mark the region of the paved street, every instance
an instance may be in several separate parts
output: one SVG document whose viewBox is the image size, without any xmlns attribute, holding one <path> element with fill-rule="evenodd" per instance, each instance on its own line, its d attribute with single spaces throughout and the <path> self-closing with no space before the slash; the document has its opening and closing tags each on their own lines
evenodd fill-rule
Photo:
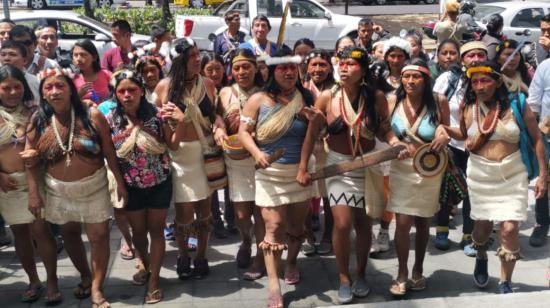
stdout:
<svg viewBox="0 0 550 308">
<path fill-rule="evenodd" d="M 372 291 L 368 297 L 354 302 L 361 305 L 355 307 L 441 307 L 457 307 L 478 295 L 482 298 L 498 292 L 497 287 L 499 270 L 497 257 L 492 252 L 489 257 L 491 281 L 487 291 L 478 290 L 473 284 L 471 274 L 475 260 L 465 256 L 457 245 L 462 235 L 456 230 L 451 230 L 451 238 L 454 244 L 450 252 L 437 251 L 430 242 L 425 264 L 425 274 L 428 278 L 428 288 L 422 292 L 412 293 L 405 298 L 413 301 L 395 301 L 379 306 L 383 302 L 395 300 L 388 291 L 392 278 L 396 276 L 397 266 L 393 245 L 389 252 L 369 261 L 367 278 Z M 161 287 L 164 291 L 164 301 L 156 307 L 216 307 L 220 306 L 246 308 L 264 307 L 267 279 L 263 278 L 255 282 L 241 281 L 243 270 L 237 269 L 234 257 L 238 248 L 238 237 L 234 235 L 226 240 L 212 239 L 208 254 L 212 274 L 205 280 L 178 281 L 175 269 L 176 252 L 173 243 L 169 243 L 162 273 Z M 285 302 L 288 307 L 310 307 L 335 305 L 338 282 L 334 255 L 307 257 L 300 255 L 298 265 L 302 274 L 302 282 L 295 286 L 284 286 Z M 514 286 L 519 295 L 515 298 L 523 308 L 526 303 L 537 304 L 541 302 L 531 302 L 527 293 L 548 290 L 544 272 L 548 264 L 548 246 L 541 248 L 532 248 L 527 243 L 533 224 L 532 204 L 530 208 L 530 220 L 521 226 L 521 242 L 526 259 L 518 262 L 514 275 Z M 111 256 L 108 275 L 105 285 L 106 296 L 114 307 L 133 307 L 142 305 L 146 287 L 132 286 L 131 279 L 134 272 L 134 261 L 124 261 L 119 257 L 118 250 L 121 236 L 115 227 L 111 230 Z M 26 285 L 26 277 L 11 246 L 0 251 L 0 297 L 5 307 L 41 307 L 41 300 L 32 306 L 19 304 L 19 295 Z M 89 301 L 77 301 L 72 295 L 72 290 L 78 282 L 78 275 L 64 251 L 58 258 L 60 284 L 65 299 L 63 307 L 89 307 Z M 550 301 L 550 290 L 537 295 Z M 45 278 L 45 273 L 40 263 L 40 275 Z M 454 221 L 460 226 L 460 216 Z M 494 244 L 493 252 L 498 245 Z M 517 302 L 505 301 L 510 304 Z"/>
</svg>

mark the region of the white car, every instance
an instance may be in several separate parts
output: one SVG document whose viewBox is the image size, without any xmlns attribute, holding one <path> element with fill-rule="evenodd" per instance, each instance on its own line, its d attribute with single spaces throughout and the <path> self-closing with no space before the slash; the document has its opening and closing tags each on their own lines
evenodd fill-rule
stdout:
<svg viewBox="0 0 550 308">
<path fill-rule="evenodd" d="M 503 17 L 504 23 L 503 33 L 510 39 L 530 42 L 537 41 L 540 34 L 540 21 L 542 17 L 550 12 L 550 2 L 514 1 L 509 2 L 498 2 L 482 4 L 478 5 L 475 9 L 476 13 L 474 17 L 477 22 L 484 28 L 486 23 L 486 18 L 493 14 L 499 14 Z M 530 33 L 525 34 L 524 29 L 529 29 Z"/>
<path fill-rule="evenodd" d="M 80 7 L 84 5 L 84 0 L 13 0 L 13 5 L 19 7 L 27 7 L 33 9 L 45 9 L 51 7 Z M 109 6 L 114 5 L 121 6 L 126 4 L 128 2 L 125 0 L 91 0 L 92 5 L 101 6 Z"/>
<path fill-rule="evenodd" d="M 42 25 L 54 25 L 58 30 L 59 47 L 64 50 L 71 50 L 75 42 L 80 39 L 87 38 L 91 39 L 94 43 L 101 57 L 104 52 L 114 47 L 112 34 L 109 26 L 95 20 L 71 11 L 43 10 L 37 10 L 35 11 L 15 11 L 10 13 L 10 19 L 16 23 L 28 26 L 33 29 Z M 138 34 L 132 34 L 132 43 L 141 40 L 150 42 L 150 37 Z M 0 14 L 0 20 L 4 15 Z"/>
<path fill-rule="evenodd" d="M 175 29 L 176 37 L 191 37 L 201 50 L 213 50 L 213 45 L 208 38 L 223 32 L 227 27 L 222 15 L 228 10 L 235 10 L 241 13 L 241 31 L 249 34 L 252 19 L 259 14 L 263 14 L 267 16 L 272 27 L 267 39 L 276 42 L 284 6 L 290 0 L 227 0 L 215 9 L 213 16 L 199 16 L 177 15 Z M 299 38 L 308 38 L 314 41 L 317 47 L 333 51 L 337 38 L 346 35 L 356 36 L 357 25 L 360 18 L 352 16 L 335 14 L 315 0 L 293 0 L 290 4 L 289 16 L 287 17 L 285 37 L 285 44 L 292 47 Z"/>
</svg>

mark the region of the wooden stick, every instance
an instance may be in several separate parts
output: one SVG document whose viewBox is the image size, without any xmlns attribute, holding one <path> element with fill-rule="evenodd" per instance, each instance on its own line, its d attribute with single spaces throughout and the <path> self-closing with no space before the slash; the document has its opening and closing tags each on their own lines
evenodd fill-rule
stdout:
<svg viewBox="0 0 550 308">
<path fill-rule="evenodd" d="M 318 171 L 311 174 L 312 181 L 326 178 L 331 177 L 345 173 L 351 171 L 371 166 L 386 161 L 396 159 L 401 151 L 406 147 L 402 145 L 398 145 L 384 150 L 369 153 L 355 159 L 334 164 L 323 168 Z"/>
<path fill-rule="evenodd" d="M 285 149 L 284 148 L 280 148 L 276 150 L 275 151 L 275 152 L 267 158 L 267 161 L 271 164 L 279 159 L 284 155 L 285 151 Z M 255 164 L 255 169 L 260 169 L 260 166 L 256 165 Z"/>
</svg>

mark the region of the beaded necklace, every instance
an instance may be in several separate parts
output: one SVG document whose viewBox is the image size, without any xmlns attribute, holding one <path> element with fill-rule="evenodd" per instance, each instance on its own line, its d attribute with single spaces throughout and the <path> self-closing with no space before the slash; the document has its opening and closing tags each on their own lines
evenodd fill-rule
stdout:
<svg viewBox="0 0 550 308">
<path fill-rule="evenodd" d="M 66 156 L 66 165 L 68 168 L 71 164 L 71 160 L 70 155 L 72 155 L 73 148 L 73 143 L 75 123 L 75 114 L 74 109 L 71 109 L 71 121 L 70 125 L 68 143 L 66 148 L 61 138 L 60 133 L 59 133 L 56 122 L 58 121 L 55 115 L 53 115 L 52 120 L 52 126 L 55 136 L 57 142 L 59 146 L 62 150 L 62 154 Z"/>
<path fill-rule="evenodd" d="M 360 149 L 361 127 L 363 123 L 364 115 L 364 111 L 365 99 L 361 95 L 360 99 L 358 113 L 353 110 L 353 107 L 349 101 L 349 99 L 345 99 L 346 94 L 343 87 L 341 87 L 341 91 L 339 103 L 340 107 L 340 111 L 343 122 L 350 128 L 350 133 L 349 137 L 350 147 L 352 152 L 352 156 L 354 156 L 358 148 Z M 352 137 L 354 137 L 355 141 L 352 146 Z M 351 115 L 349 115 L 348 110 L 350 111 Z M 349 117 L 351 116 L 351 120 Z"/>
<path fill-rule="evenodd" d="M 500 105 L 498 101 L 494 117 L 493 118 L 490 123 L 489 127 L 487 129 L 486 127 L 488 123 L 488 118 L 489 112 L 483 122 L 483 126 L 481 123 L 480 116 L 481 112 L 480 108 L 480 104 L 478 100 L 476 100 L 475 119 L 477 123 L 478 129 L 481 134 L 487 135 L 493 133 L 496 128 L 498 122 L 498 118 L 500 113 Z"/>
</svg>

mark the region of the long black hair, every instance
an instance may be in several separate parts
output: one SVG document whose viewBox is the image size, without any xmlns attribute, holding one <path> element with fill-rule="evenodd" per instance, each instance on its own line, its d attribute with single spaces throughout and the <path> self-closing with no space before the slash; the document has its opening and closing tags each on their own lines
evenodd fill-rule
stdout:
<svg viewBox="0 0 550 308">
<path fill-rule="evenodd" d="M 204 70 L 207 64 L 211 62 L 215 61 L 219 62 L 222 67 L 223 75 L 221 82 L 220 88 L 224 87 L 229 84 L 228 83 L 228 78 L 225 69 L 224 61 L 222 57 L 221 56 L 210 51 L 205 51 L 201 52 L 201 72 L 204 76 Z"/>
<path fill-rule="evenodd" d="M 177 103 L 182 99 L 185 89 L 185 80 L 187 76 L 187 66 L 189 53 L 197 46 L 194 42 L 186 38 L 181 38 L 173 41 L 173 46 L 171 51 L 172 65 L 168 74 L 170 78 L 169 87 L 168 100 Z"/>
<path fill-rule="evenodd" d="M 83 49 L 87 52 L 91 54 L 95 59 L 92 63 L 92 67 L 94 71 L 94 72 L 98 73 L 97 72 L 101 71 L 100 58 L 99 54 L 96 47 L 90 39 L 79 39 L 74 45 L 71 51 L 71 55 L 73 54 L 75 47 L 79 47 Z"/>
<path fill-rule="evenodd" d="M 432 84 L 430 75 L 425 73 L 426 72 L 421 72 L 424 83 L 424 87 L 422 95 L 422 101 L 425 105 L 427 109 L 427 113 L 429 117 L 431 123 L 435 125 L 438 121 L 438 106 L 432 91 L 431 83 Z M 407 95 L 402 81 L 400 85 L 397 89 L 395 94 L 396 96 L 396 104 L 394 108 L 394 112 L 396 109 L 398 104 L 403 102 Z M 405 65 L 414 65 L 422 67 L 429 71 L 427 63 L 423 60 L 419 58 L 415 58 L 410 61 Z"/>
<path fill-rule="evenodd" d="M 70 93 L 70 103 L 75 113 L 75 120 L 80 119 L 83 124 L 83 128 L 90 134 L 93 139 L 99 139 L 100 137 L 92 125 L 89 110 L 82 102 L 75 86 L 71 78 L 67 75 L 58 76 L 62 77 L 68 85 Z M 46 80 L 53 77 L 48 77 L 40 80 L 39 91 L 40 101 L 39 106 L 33 118 L 32 122 L 33 126 L 37 131 L 40 136 L 43 133 L 47 127 L 54 113 L 53 109 L 44 97 L 43 90 L 43 86 Z"/>
<path fill-rule="evenodd" d="M 509 92 L 505 84 L 502 82 L 496 89 L 494 95 L 495 100 L 500 104 L 501 113 L 499 117 L 503 116 L 505 111 L 510 107 L 510 103 Z M 474 67 L 478 67 L 482 66 L 491 68 L 493 72 L 488 74 L 491 78 L 498 82 L 503 80 L 502 79 L 500 70 L 500 66 L 496 63 L 491 61 L 483 61 L 471 66 Z M 471 85 L 471 82 L 468 82 L 467 85 L 464 100 L 466 105 L 472 105 L 476 103 L 477 98 L 475 93 Z M 471 78 L 468 80 L 471 81 Z"/>
<path fill-rule="evenodd" d="M 357 98 L 354 102 L 350 102 L 356 111 L 359 107 L 360 98 L 363 97 L 365 100 L 364 109 L 365 107 L 365 117 L 369 123 L 373 123 L 372 127 L 376 129 L 380 126 L 380 120 L 376 111 L 376 89 L 373 84 L 369 67 L 369 63 L 370 59 L 368 53 L 365 49 L 358 47 L 347 47 L 337 54 L 337 57 L 341 60 L 350 58 L 358 62 L 364 72 L 363 76 L 360 82 L 359 94 Z"/>
<path fill-rule="evenodd" d="M 141 77 L 135 71 L 124 69 L 118 71 L 113 74 L 112 81 L 114 84 L 114 100 L 116 103 L 116 107 L 113 113 L 113 122 L 118 128 L 122 129 L 126 127 L 128 123 L 127 119 L 125 116 L 126 113 L 123 104 L 118 100 L 118 96 L 116 94 L 116 90 L 121 82 L 124 80 L 129 80 L 140 88 L 142 92 L 140 99 L 140 104 L 136 114 L 137 118 L 145 122 L 156 116 L 157 111 L 155 106 L 147 101 L 145 94 L 145 86 Z"/>
<path fill-rule="evenodd" d="M 259 69 L 258 68 L 256 60 L 256 56 L 250 49 L 244 48 L 238 48 L 233 54 L 231 58 L 231 68 L 232 66 L 232 62 L 234 57 L 241 56 L 248 58 L 253 59 L 255 60 L 250 62 L 253 63 L 256 68 L 256 73 L 254 77 L 254 84 L 259 87 L 263 87 L 265 83 L 263 79 L 262 75 Z M 235 77 L 234 79 L 233 77 L 230 84 L 232 84 L 236 83 Z"/>
<path fill-rule="evenodd" d="M 8 78 L 12 78 L 22 83 L 24 91 L 23 92 L 22 102 L 32 101 L 34 98 L 31 90 L 22 71 L 10 64 L 7 64 L 0 66 L 0 84 Z"/>
<path fill-rule="evenodd" d="M 527 67 L 525 63 L 524 57 L 522 53 L 518 52 L 520 59 L 519 64 L 517 70 L 519 71 L 522 81 L 528 86 L 530 85 L 531 79 L 529 75 Z M 518 41 L 510 39 L 499 42 L 501 43 L 496 47 L 496 55 L 495 60 L 498 62 L 499 58 L 503 51 L 507 48 L 516 49 L 518 46 Z M 498 63 L 499 65 L 503 65 L 502 64 Z"/>
<path fill-rule="evenodd" d="M 164 74 L 161 65 L 158 60 L 153 57 L 145 57 L 145 59 L 143 60 L 139 60 L 136 64 L 136 71 L 141 78 L 143 78 L 143 69 L 144 71 L 146 65 L 154 65 L 159 71 L 159 81 L 163 79 L 164 78 Z"/>
<path fill-rule="evenodd" d="M 276 81 L 274 76 L 276 65 L 270 65 L 269 68 L 269 76 L 268 80 L 265 85 L 263 90 L 274 97 L 281 93 L 281 89 Z M 314 102 L 314 98 L 310 91 L 304 88 L 299 78 L 297 78 L 296 85 L 297 90 L 301 93 L 304 100 L 305 106 L 312 106 Z M 285 45 L 281 50 L 276 52 L 274 56 L 277 57 L 281 57 L 288 56 L 292 55 L 292 50 Z"/>
</svg>

